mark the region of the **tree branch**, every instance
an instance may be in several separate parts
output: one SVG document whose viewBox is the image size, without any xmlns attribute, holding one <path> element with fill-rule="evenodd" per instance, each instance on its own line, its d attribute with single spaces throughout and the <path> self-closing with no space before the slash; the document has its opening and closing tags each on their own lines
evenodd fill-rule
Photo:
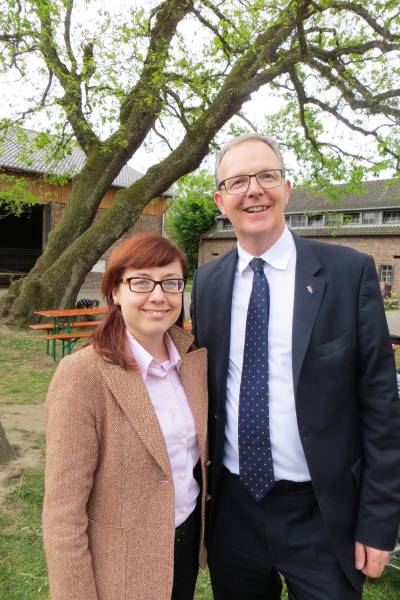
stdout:
<svg viewBox="0 0 400 600">
<path fill-rule="evenodd" d="M 361 17 L 371 28 L 374 31 L 379 34 L 383 38 L 395 42 L 400 42 L 400 35 L 391 33 L 386 27 L 381 27 L 376 21 L 371 14 L 371 11 L 367 10 L 364 6 L 360 4 L 356 4 L 352 1 L 333 0 L 330 4 L 328 8 L 335 8 L 339 10 L 349 11 L 354 13 Z"/>
<path fill-rule="evenodd" d="M 77 62 L 74 54 L 72 49 L 70 36 L 71 20 L 73 5 L 74 0 L 69 0 L 68 3 L 64 21 L 64 38 L 67 54 L 70 60 L 71 66 L 71 72 L 76 78 L 77 74 Z"/>
<path fill-rule="evenodd" d="M 362 85 L 357 79 L 344 68 L 340 68 L 342 77 L 340 78 L 334 75 L 331 67 L 324 65 L 320 61 L 310 58 L 306 62 L 315 68 L 333 86 L 338 88 L 342 93 L 344 97 L 353 110 L 360 109 L 367 109 L 372 114 L 376 114 L 380 113 L 393 116 L 399 119 L 400 115 L 400 110 L 393 107 L 375 102 L 374 97 L 369 90 Z M 364 100 L 357 100 L 351 90 L 348 82 L 354 83 L 358 90 L 362 90 L 361 94 Z"/>
<path fill-rule="evenodd" d="M 171 152 L 173 152 L 173 148 L 166 137 L 159 131 L 157 129 L 155 125 L 152 128 L 155 133 L 167 146 Z"/>
<path fill-rule="evenodd" d="M 95 134 L 83 114 L 82 107 L 81 81 L 78 75 L 70 71 L 60 58 L 55 43 L 55 36 L 53 30 L 49 9 L 48 6 L 37 12 L 41 23 L 40 38 L 40 48 L 49 70 L 55 74 L 64 90 L 64 96 L 59 100 L 59 104 L 63 107 L 70 122 L 77 140 L 87 155 L 91 147 L 100 145 L 100 141 Z"/>
<path fill-rule="evenodd" d="M 201 23 L 212 32 L 215 36 L 220 41 L 225 55 L 229 63 L 230 58 L 233 53 L 233 50 L 222 35 L 219 32 L 217 28 L 204 17 L 201 14 L 197 9 L 193 9 L 193 12 Z"/>
<path fill-rule="evenodd" d="M 299 105 L 300 113 L 300 118 L 301 124 L 303 128 L 305 137 L 309 142 L 322 161 L 324 160 L 323 155 L 320 150 L 317 142 L 315 138 L 311 133 L 308 126 L 305 113 L 305 105 L 307 101 L 306 95 L 304 89 L 295 69 L 294 65 L 289 71 L 289 75 L 292 82 L 297 95 Z"/>
</svg>

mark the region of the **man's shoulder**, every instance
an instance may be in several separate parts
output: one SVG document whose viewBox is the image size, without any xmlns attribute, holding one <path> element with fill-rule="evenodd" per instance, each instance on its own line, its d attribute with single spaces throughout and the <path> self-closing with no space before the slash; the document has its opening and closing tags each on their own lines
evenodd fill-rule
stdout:
<svg viewBox="0 0 400 600">
<path fill-rule="evenodd" d="M 365 263 L 366 260 L 370 259 L 369 255 L 348 246 L 333 242 L 326 242 L 314 239 L 297 237 L 296 242 L 297 249 L 300 250 L 302 247 L 307 246 L 311 249 L 318 258 L 327 260 L 338 261 L 348 261 L 352 263 L 361 264 Z"/>
</svg>

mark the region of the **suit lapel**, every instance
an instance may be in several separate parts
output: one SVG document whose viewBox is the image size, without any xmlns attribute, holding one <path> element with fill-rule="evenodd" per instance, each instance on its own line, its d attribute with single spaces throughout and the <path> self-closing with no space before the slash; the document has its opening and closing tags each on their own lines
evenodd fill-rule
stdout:
<svg viewBox="0 0 400 600">
<path fill-rule="evenodd" d="M 315 255 L 309 243 L 302 238 L 293 235 L 297 251 L 295 285 L 294 306 L 292 340 L 292 359 L 293 381 L 294 389 L 296 393 L 300 372 L 309 343 L 314 324 L 323 296 L 326 283 L 321 277 L 316 276 L 317 272 L 321 269 L 321 264 Z"/>
<path fill-rule="evenodd" d="M 230 346 L 231 309 L 232 303 L 232 296 L 235 271 L 238 259 L 237 248 L 226 255 L 210 278 L 210 288 L 213 292 L 209 305 L 208 313 L 204 322 L 209 323 L 210 330 L 207 337 L 208 341 L 209 358 L 213 361 L 216 378 L 217 397 L 219 402 L 219 407 L 225 409 L 226 384 Z"/>
<path fill-rule="evenodd" d="M 142 442 L 166 475 L 170 475 L 170 467 L 167 450 L 162 432 L 155 412 L 144 383 L 139 371 L 127 371 L 118 366 L 100 360 L 100 369 L 105 380 L 113 395 L 130 424 L 137 433 Z"/>
</svg>

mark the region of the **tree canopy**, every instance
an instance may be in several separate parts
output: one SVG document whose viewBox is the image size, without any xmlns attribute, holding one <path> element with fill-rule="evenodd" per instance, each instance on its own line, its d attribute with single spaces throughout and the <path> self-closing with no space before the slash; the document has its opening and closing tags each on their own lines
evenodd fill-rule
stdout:
<svg viewBox="0 0 400 600">
<path fill-rule="evenodd" d="M 3 133 L 11 126 L 45 122 L 49 132 L 57 134 L 61 150 L 74 140 L 88 157 L 80 173 L 75 176 L 72 192 L 59 224 L 50 235 L 45 250 L 28 276 L 12 286 L 2 302 L 1 314 L 15 321 L 27 320 L 36 306 L 71 306 L 87 272 L 109 246 L 133 225 L 146 203 L 163 193 L 179 178 L 197 168 L 211 148 L 239 129 L 251 130 L 255 125 L 275 137 L 289 156 L 295 175 L 314 181 L 356 179 L 398 172 L 400 156 L 399 104 L 400 90 L 400 8 L 397 0 L 372 0 L 367 4 L 351 0 L 166 0 L 133 9 L 129 1 L 113 12 L 100 0 L 0 0 L 0 63 L 2 82 L 19 81 L 25 106 L 14 106 L 0 124 Z M 104 194 L 125 163 L 145 144 L 163 142 L 163 154 L 138 181 L 118 193 L 110 210 L 94 223 L 95 214 Z M 254 114 L 249 98 L 260 89 L 263 93 L 265 114 Z"/>
</svg>

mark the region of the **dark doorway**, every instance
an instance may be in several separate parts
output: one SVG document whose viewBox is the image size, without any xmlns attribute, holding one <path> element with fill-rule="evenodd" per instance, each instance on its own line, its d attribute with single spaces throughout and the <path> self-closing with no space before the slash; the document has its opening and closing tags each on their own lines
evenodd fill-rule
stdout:
<svg viewBox="0 0 400 600">
<path fill-rule="evenodd" d="M 0 213 L 0 273 L 21 274 L 26 273 L 32 268 L 42 251 L 43 227 L 43 213 L 44 209 L 43 205 L 36 205 L 28 209 L 19 217 L 11 215 L 2 218 Z"/>
</svg>

